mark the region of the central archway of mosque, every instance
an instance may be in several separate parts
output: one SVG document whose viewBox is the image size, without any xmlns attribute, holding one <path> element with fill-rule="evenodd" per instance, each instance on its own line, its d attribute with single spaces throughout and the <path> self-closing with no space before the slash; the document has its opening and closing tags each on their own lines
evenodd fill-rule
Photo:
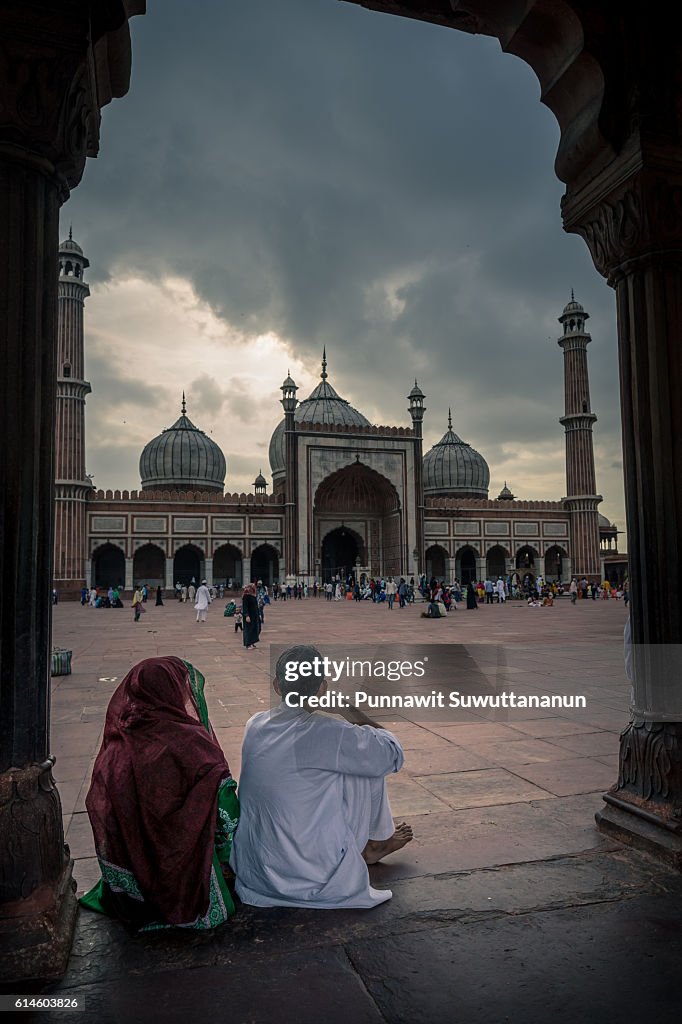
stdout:
<svg viewBox="0 0 682 1024">
<path fill-rule="evenodd" d="M 326 582 L 337 576 L 345 579 L 350 574 L 355 572 L 356 565 L 361 564 L 363 548 L 361 537 L 353 531 L 343 526 L 332 530 L 325 536 L 322 542 L 322 556 L 321 560 L 322 574 L 322 579 Z"/>
<path fill-rule="evenodd" d="M 393 484 L 379 472 L 360 462 L 359 457 L 356 462 L 329 475 L 317 488 L 313 510 L 316 563 L 325 579 L 333 575 L 342 573 L 339 567 L 345 567 L 346 575 L 359 567 L 370 575 L 399 575 L 404 561 L 402 517 L 399 496 Z"/>
</svg>

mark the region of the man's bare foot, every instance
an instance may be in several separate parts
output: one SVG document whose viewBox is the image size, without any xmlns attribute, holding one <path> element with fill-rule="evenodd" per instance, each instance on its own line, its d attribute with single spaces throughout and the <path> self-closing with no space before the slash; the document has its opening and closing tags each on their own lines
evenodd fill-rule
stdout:
<svg viewBox="0 0 682 1024">
<path fill-rule="evenodd" d="M 403 847 L 413 839 L 413 834 L 411 826 L 403 822 L 397 826 L 393 836 L 384 841 L 369 840 L 362 854 L 364 859 L 368 865 L 375 864 L 389 854 L 395 852 Z"/>
</svg>

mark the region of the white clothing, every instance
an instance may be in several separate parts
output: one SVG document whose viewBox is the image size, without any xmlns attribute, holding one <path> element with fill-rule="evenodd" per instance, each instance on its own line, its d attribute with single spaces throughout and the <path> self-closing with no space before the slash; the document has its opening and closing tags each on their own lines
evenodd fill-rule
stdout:
<svg viewBox="0 0 682 1024">
<path fill-rule="evenodd" d="M 276 709 L 258 713 L 247 722 L 243 743 L 239 795 L 241 813 L 230 862 L 236 876 L 236 890 L 243 903 L 258 906 L 288 906 L 327 909 L 372 907 L 391 898 L 391 890 L 377 890 L 370 886 L 368 868 L 361 854 L 369 839 L 385 840 L 395 832 L 385 787 L 385 776 L 400 770 L 405 757 L 398 739 L 386 730 L 356 726 L 326 714 L 288 707 L 283 703 Z"/>
<path fill-rule="evenodd" d="M 387 595 L 391 595 L 395 596 L 397 589 L 397 585 L 394 580 L 390 580 L 386 583 L 385 590 Z"/>
<path fill-rule="evenodd" d="M 211 597 L 207 586 L 203 584 L 196 590 L 196 602 L 194 607 L 197 612 L 196 621 L 199 622 L 205 622 L 207 610 L 211 600 Z"/>
<path fill-rule="evenodd" d="M 496 588 L 500 604 L 506 600 L 506 590 L 505 586 L 504 581 L 498 580 L 496 584 Z"/>
</svg>

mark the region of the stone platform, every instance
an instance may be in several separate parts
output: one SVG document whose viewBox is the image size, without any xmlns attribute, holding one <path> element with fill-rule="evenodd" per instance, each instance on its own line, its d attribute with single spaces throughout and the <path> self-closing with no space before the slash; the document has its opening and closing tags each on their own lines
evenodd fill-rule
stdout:
<svg viewBox="0 0 682 1024">
<path fill-rule="evenodd" d="M 415 842 L 372 870 L 374 885 L 393 889 L 393 900 L 371 911 L 240 910 L 231 922 L 214 934 L 130 938 L 119 924 L 81 911 L 68 975 L 53 993 L 85 995 L 86 1013 L 59 1015 L 75 1021 L 178 1021 L 209 1016 L 228 1021 L 448 1021 L 535 1024 L 578 1020 L 621 1021 L 649 1009 L 655 997 L 658 1021 L 679 1020 L 677 975 L 682 942 L 680 876 L 598 834 L 593 818 L 617 773 L 618 732 L 626 722 L 630 687 L 623 674 L 622 634 L 626 611 L 620 602 L 562 602 L 544 610 L 511 603 L 458 611 L 442 621 L 421 620 L 419 607 L 397 608 L 311 599 L 270 605 L 261 647 L 246 652 L 217 601 L 203 626 L 195 623 L 193 610 L 172 600 L 133 623 L 131 610 L 101 610 L 61 604 L 54 609 L 54 643 L 73 648 L 73 675 L 53 680 L 53 744 L 68 839 L 81 892 L 99 877 L 84 800 L 109 697 L 130 666 L 143 657 L 173 653 L 191 661 L 204 673 L 211 720 L 237 778 L 243 722 L 269 703 L 269 643 L 388 643 L 387 652 L 411 643 L 464 645 L 472 655 L 496 645 L 495 682 L 518 693 L 575 693 L 587 696 L 586 709 L 465 712 L 412 721 L 391 712 L 385 720 L 406 746 L 406 769 L 389 781 L 393 815 L 414 825 Z M 476 670 L 481 678 L 492 671 L 484 658 Z"/>
</svg>

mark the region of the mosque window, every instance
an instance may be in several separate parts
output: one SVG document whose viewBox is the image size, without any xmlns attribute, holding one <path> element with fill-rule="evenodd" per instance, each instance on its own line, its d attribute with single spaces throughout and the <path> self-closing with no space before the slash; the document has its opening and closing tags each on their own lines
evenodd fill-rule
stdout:
<svg viewBox="0 0 682 1024">
<path fill-rule="evenodd" d="M 76 264 L 74 269 L 74 273 L 75 277 L 79 278 L 81 274 L 81 270 L 80 265 Z"/>
<path fill-rule="evenodd" d="M 63 377 L 71 377 L 71 364 L 67 362 L 68 363 L 64 363 L 63 368 Z"/>
<path fill-rule="evenodd" d="M 65 265 L 65 272 L 68 276 L 73 274 L 73 266 L 71 262 L 67 261 Z"/>
</svg>

